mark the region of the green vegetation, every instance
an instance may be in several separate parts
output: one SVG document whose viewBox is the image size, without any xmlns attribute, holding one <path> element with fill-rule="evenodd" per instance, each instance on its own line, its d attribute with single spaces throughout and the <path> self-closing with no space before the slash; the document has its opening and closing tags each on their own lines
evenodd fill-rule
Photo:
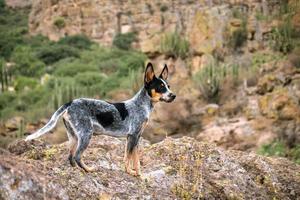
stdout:
<svg viewBox="0 0 300 200">
<path fill-rule="evenodd" d="M 160 47 L 162 52 L 167 55 L 172 56 L 178 57 L 185 58 L 188 56 L 189 50 L 189 45 L 188 41 L 178 34 L 180 33 L 175 32 L 173 33 L 165 34 L 162 38 Z"/>
<path fill-rule="evenodd" d="M 225 84 L 229 85 L 231 87 L 235 87 L 239 85 L 241 81 L 242 75 L 243 74 L 248 74 L 248 70 L 247 72 L 246 69 L 242 69 L 239 65 L 235 64 L 231 64 L 231 65 L 221 63 L 217 61 L 212 57 L 211 60 L 208 65 L 206 65 L 203 69 L 196 73 L 194 77 L 193 78 L 196 84 L 198 85 L 202 95 L 209 102 L 218 103 L 219 101 L 220 95 L 225 86 Z"/>
<path fill-rule="evenodd" d="M 1 85 L 0 102 L 0 119 L 5 120 L 15 116 L 23 116 L 25 120 L 23 126 L 28 122 L 37 120 L 43 117 L 48 117 L 56 109 L 63 104 L 75 98 L 86 97 L 109 98 L 112 93 L 118 89 L 126 89 L 130 92 L 132 87 L 137 84 L 135 78 L 140 76 L 146 57 L 145 55 L 139 52 L 132 51 L 128 51 L 130 45 L 134 37 L 132 33 L 125 36 L 125 41 L 123 36 L 114 42 L 118 48 L 104 48 L 93 42 L 83 35 L 68 36 L 63 38 L 56 42 L 51 41 L 42 35 L 32 36 L 27 35 L 27 21 L 28 11 L 24 10 L 12 11 L 5 8 L 4 14 L 0 16 L 0 25 L 1 31 L 0 36 L 0 81 Z"/>
<path fill-rule="evenodd" d="M 62 17 L 58 17 L 54 20 L 53 25 L 54 25 L 59 29 L 61 29 L 65 27 L 65 19 Z"/>
<path fill-rule="evenodd" d="M 113 45 L 118 48 L 123 50 L 127 50 L 131 49 L 131 44 L 135 41 L 137 40 L 136 35 L 134 32 L 130 32 L 128 33 L 122 34 L 120 33 L 115 36 L 113 40 Z"/>
<path fill-rule="evenodd" d="M 7 9 L 6 9 L 2 7 L 0 18 L 0 57 L 5 57 L 3 58 L 8 59 L 16 46 L 24 43 L 24 38 L 23 36 L 27 34 L 27 17 L 29 13 L 28 9 L 21 10 L 17 12 L 13 10 Z"/>
<path fill-rule="evenodd" d="M 243 46 L 247 40 L 247 16 L 236 9 L 234 9 L 233 12 L 233 17 L 241 21 L 241 23 L 240 27 L 236 28 L 233 32 L 229 34 L 227 40 L 227 44 L 231 49 L 236 50 Z"/>
<path fill-rule="evenodd" d="M 293 32 L 294 32 L 290 17 L 286 17 L 288 18 L 280 25 L 272 30 L 271 39 L 271 45 L 275 51 L 279 51 L 286 54 L 287 53 L 289 53 L 294 47 Z"/>
<path fill-rule="evenodd" d="M 195 79 L 199 86 L 201 93 L 207 101 L 211 102 L 215 102 L 217 103 L 219 99 L 220 88 L 220 84 L 222 80 L 223 76 L 222 72 L 224 68 L 223 66 L 219 65 L 213 60 L 212 62 L 211 62 L 201 70 L 195 75 Z"/>
<path fill-rule="evenodd" d="M 74 36 L 70 36 L 62 38 L 58 41 L 58 44 L 69 46 L 73 47 L 74 48 L 82 50 L 85 49 L 89 49 L 93 43 L 87 36 L 83 35 L 72 35 Z"/>
<path fill-rule="evenodd" d="M 298 164 L 300 164 L 300 146 L 299 144 L 291 148 L 290 148 L 281 140 L 275 140 L 269 144 L 263 145 L 258 151 L 259 154 L 267 156 L 271 156 L 286 157 L 295 162 Z"/>
</svg>

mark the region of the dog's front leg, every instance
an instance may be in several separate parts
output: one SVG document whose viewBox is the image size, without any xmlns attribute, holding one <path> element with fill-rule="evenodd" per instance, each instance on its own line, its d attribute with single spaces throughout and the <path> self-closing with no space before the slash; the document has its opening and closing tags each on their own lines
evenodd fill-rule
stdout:
<svg viewBox="0 0 300 200">
<path fill-rule="evenodd" d="M 128 140 L 127 138 L 125 146 L 124 157 L 125 171 L 130 174 L 133 175 L 136 173 L 132 170 L 131 160 L 132 162 L 132 155 L 129 151 L 128 153 Z"/>
<path fill-rule="evenodd" d="M 138 148 L 138 144 L 139 136 L 134 134 L 132 135 L 128 135 L 127 140 L 127 144 L 126 144 L 124 160 L 125 162 L 125 166 L 126 172 L 132 175 L 138 176 L 141 174 L 140 169 L 140 165 Z M 132 165 L 130 164 L 134 164 L 133 165 L 134 170 L 132 170 Z"/>
<path fill-rule="evenodd" d="M 132 155 L 133 153 L 132 157 L 133 155 L 133 166 L 135 171 L 135 175 L 138 176 L 142 175 L 141 174 L 140 165 L 140 157 L 139 152 L 140 154 L 139 149 L 137 145 L 134 149 Z"/>
</svg>

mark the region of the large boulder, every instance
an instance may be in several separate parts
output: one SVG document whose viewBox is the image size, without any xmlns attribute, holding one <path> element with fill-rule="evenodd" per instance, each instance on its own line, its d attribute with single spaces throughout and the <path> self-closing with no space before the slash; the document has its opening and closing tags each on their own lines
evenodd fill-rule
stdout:
<svg viewBox="0 0 300 200">
<path fill-rule="evenodd" d="M 134 177 L 124 172 L 123 165 L 123 158 L 125 139 L 119 139 L 106 136 L 94 136 L 83 158 L 87 164 L 96 166 L 99 170 L 94 173 L 85 173 L 78 168 L 72 168 L 67 161 L 67 144 L 56 145 L 52 146 L 38 144 L 36 152 L 34 142 L 32 148 L 26 150 L 19 156 L 4 151 L 0 151 L 0 199 L 113 199 L 235 199 L 295 199 L 300 196 L 300 178 L 299 174 L 300 166 L 285 159 L 269 158 L 250 153 L 245 153 L 237 151 L 227 151 L 207 143 L 201 143 L 191 138 L 185 137 L 178 139 L 168 138 L 161 142 L 150 146 L 144 139 L 140 145 L 144 147 L 142 161 L 143 176 L 139 178 Z M 38 157 L 32 156 L 37 153 L 43 155 Z"/>
</svg>

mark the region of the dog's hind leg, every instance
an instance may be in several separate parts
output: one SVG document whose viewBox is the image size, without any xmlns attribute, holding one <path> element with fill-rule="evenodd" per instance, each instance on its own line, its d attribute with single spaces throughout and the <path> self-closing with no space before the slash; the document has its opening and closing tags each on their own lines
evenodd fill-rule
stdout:
<svg viewBox="0 0 300 200">
<path fill-rule="evenodd" d="M 75 167 L 76 165 L 74 158 L 74 156 L 78 141 L 77 142 L 77 138 L 73 129 L 71 125 L 67 120 L 68 119 L 63 118 L 63 121 L 65 126 L 67 130 L 67 133 L 69 141 L 70 149 L 68 159 L 72 167 Z"/>
<path fill-rule="evenodd" d="M 87 147 L 89 143 L 92 133 L 91 131 L 90 136 L 82 138 L 79 138 L 77 148 L 75 152 L 75 160 L 78 166 L 85 170 L 87 172 L 91 172 L 95 171 L 95 169 L 87 166 L 82 160 L 81 157 L 84 151 Z"/>
<path fill-rule="evenodd" d="M 81 158 L 81 157 L 83 153 L 86 149 L 87 148 L 91 138 L 93 134 L 93 129 L 91 121 L 88 119 L 84 118 L 80 120 L 80 125 L 77 127 L 75 127 L 75 135 L 77 136 L 78 140 L 77 147 L 75 153 L 74 158 L 78 166 L 85 170 L 87 172 L 91 172 L 96 170 L 93 168 L 91 168 L 84 164 L 84 163 Z"/>
</svg>

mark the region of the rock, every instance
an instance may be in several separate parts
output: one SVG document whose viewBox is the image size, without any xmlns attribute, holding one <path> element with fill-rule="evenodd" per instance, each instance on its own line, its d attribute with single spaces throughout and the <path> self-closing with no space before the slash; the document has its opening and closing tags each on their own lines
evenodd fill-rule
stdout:
<svg viewBox="0 0 300 200">
<path fill-rule="evenodd" d="M 286 88 L 278 88 L 273 92 L 264 96 L 260 97 L 259 102 L 259 106 L 262 114 L 268 118 L 271 118 L 277 120 L 296 120 L 300 119 L 300 112 L 299 103 L 297 102 L 297 98 L 294 97 L 292 91 L 290 91 Z"/>
<path fill-rule="evenodd" d="M 300 167 L 285 159 L 269 158 L 250 153 L 245 153 L 237 151 L 227 151 L 209 144 L 198 142 L 191 138 L 185 137 L 178 139 L 168 138 L 161 142 L 153 145 L 144 147 L 142 163 L 143 177 L 137 178 L 125 173 L 123 167 L 123 155 L 125 140 L 104 136 L 94 136 L 84 156 L 84 160 L 90 165 L 97 165 L 99 171 L 92 173 L 84 173 L 78 168 L 72 168 L 67 161 L 67 144 L 51 146 L 51 149 L 56 149 L 51 159 L 35 160 L 28 158 L 26 152 L 18 156 L 13 154 L 0 152 L 0 190 L 2 199 L 122 199 L 195 199 L 199 197 L 207 199 L 228 199 L 232 198 L 251 199 L 296 199 L 300 194 L 300 177 L 296 172 L 300 172 Z M 108 168 L 97 163 L 109 162 L 112 167 Z"/>
<path fill-rule="evenodd" d="M 261 95 L 263 95 L 269 92 L 272 92 L 274 88 L 278 82 L 278 81 L 274 75 L 268 74 L 264 76 L 260 79 L 259 80 L 257 86 L 257 93 Z"/>
<path fill-rule="evenodd" d="M 222 118 L 219 118 L 214 121 L 210 123 L 203 127 L 203 131 L 199 132 L 197 138 L 198 140 L 216 144 L 217 145 L 223 147 L 227 149 L 244 150 L 255 150 L 263 144 L 270 142 L 274 139 L 275 134 L 271 132 L 264 129 L 262 130 L 255 129 L 255 123 L 258 123 L 258 121 L 249 121 L 244 118 L 231 118 L 230 120 Z"/>
<path fill-rule="evenodd" d="M 15 117 L 13 118 L 12 118 L 6 121 L 4 125 L 7 131 L 10 132 L 15 131 L 19 129 L 21 125 L 21 123 L 24 123 L 24 119 L 21 117 Z"/>
<path fill-rule="evenodd" d="M 11 8 L 15 9 L 22 8 L 27 8 L 31 6 L 32 5 L 32 1 L 34 0 L 5 0 L 6 5 Z"/>
<path fill-rule="evenodd" d="M 216 49 L 222 47 L 223 42 L 223 34 L 227 22 L 229 17 L 229 8 L 226 6 L 217 6 L 211 9 L 201 9 L 196 12 L 187 31 L 188 33 L 188 39 L 194 54 L 199 55 L 206 54 L 210 54 Z M 222 23 L 218 22 L 222 21 Z"/>
</svg>

